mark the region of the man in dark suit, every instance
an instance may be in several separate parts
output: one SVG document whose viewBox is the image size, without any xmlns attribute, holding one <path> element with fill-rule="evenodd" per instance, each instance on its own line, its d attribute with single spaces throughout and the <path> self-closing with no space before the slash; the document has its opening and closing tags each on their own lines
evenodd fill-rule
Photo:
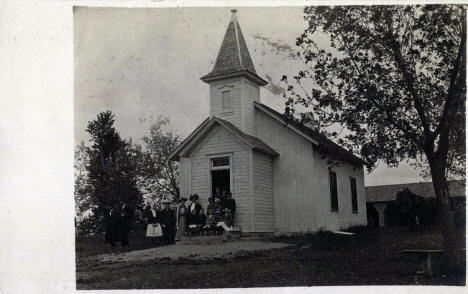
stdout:
<svg viewBox="0 0 468 294">
<path fill-rule="evenodd" d="M 227 191 L 223 189 L 220 197 L 220 204 L 223 211 L 226 207 L 228 198 L 227 197 L 227 193 L 228 193 Z"/>
<path fill-rule="evenodd" d="M 232 214 L 232 222 L 234 222 L 235 215 L 236 209 L 236 203 L 234 199 L 232 197 L 232 193 L 230 192 L 227 194 L 227 198 L 225 202 L 225 208 L 229 209 L 231 214 Z"/>
<path fill-rule="evenodd" d="M 161 225 L 163 236 L 163 244 L 167 245 L 172 244 L 174 244 L 175 230 L 176 218 L 175 211 L 169 208 L 170 201 L 169 200 L 165 200 L 164 202 L 163 200 L 164 207 L 158 215 L 158 217 L 157 215 L 158 221 Z"/>
<path fill-rule="evenodd" d="M 106 243 L 110 243 L 112 247 L 116 246 L 116 242 L 122 241 L 121 236 L 121 209 L 118 205 L 116 206 L 111 208 L 108 213 L 107 218 L 106 233 L 105 235 Z"/>
<path fill-rule="evenodd" d="M 132 220 L 134 214 L 134 210 L 130 205 L 126 204 L 124 204 L 122 209 L 121 216 L 121 222 L 120 226 L 121 232 L 121 246 L 123 247 L 125 246 L 129 247 L 129 234 L 131 230 L 131 226 Z"/>
</svg>

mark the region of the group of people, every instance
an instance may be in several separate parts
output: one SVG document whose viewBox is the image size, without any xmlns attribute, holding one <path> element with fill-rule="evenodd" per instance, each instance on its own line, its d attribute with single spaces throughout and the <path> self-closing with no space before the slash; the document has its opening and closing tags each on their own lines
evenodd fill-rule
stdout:
<svg viewBox="0 0 468 294">
<path fill-rule="evenodd" d="M 157 209 L 156 205 L 151 206 L 147 205 L 144 210 L 145 218 L 148 224 L 147 227 L 146 236 L 151 238 L 153 243 L 155 243 L 156 238 L 159 238 L 162 245 L 168 245 L 174 243 L 174 237 L 176 225 L 176 217 L 174 211 L 170 207 L 170 201 L 165 199 L 162 203 L 164 208 L 160 210 Z"/>
<path fill-rule="evenodd" d="M 129 246 L 129 233 L 131 229 L 131 221 L 133 217 L 134 213 L 134 209 L 127 205 L 117 205 L 113 207 L 109 206 L 105 206 L 103 216 L 104 214 L 105 232 L 105 244 L 109 243 L 114 248 L 117 242 L 121 242 L 122 247 Z"/>
<path fill-rule="evenodd" d="M 164 201 L 164 209 L 159 211 L 153 208 L 148 205 L 145 210 L 145 214 L 148 222 L 147 231 L 147 236 L 152 238 L 153 242 L 156 237 L 162 237 L 162 244 L 168 245 L 180 240 L 181 236 L 206 235 L 213 235 L 222 234 L 223 230 L 228 231 L 233 229 L 236 209 L 236 203 L 231 194 L 224 190 L 221 193 L 219 188 L 215 188 L 215 193 L 212 197 L 208 198 L 208 205 L 205 213 L 203 206 L 199 202 L 199 194 L 190 195 L 188 199 L 185 197 L 180 197 L 174 212 L 170 207 L 170 201 Z M 185 204 L 189 201 L 188 205 Z"/>
</svg>

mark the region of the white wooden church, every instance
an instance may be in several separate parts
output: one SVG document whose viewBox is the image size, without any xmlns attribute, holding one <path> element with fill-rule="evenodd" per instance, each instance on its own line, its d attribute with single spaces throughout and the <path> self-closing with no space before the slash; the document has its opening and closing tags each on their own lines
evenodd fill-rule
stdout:
<svg viewBox="0 0 468 294">
<path fill-rule="evenodd" d="M 287 233 L 345 229 L 351 226 L 366 224 L 366 202 L 362 161 L 351 153 L 313 130 L 299 123 L 285 122 L 281 114 L 260 102 L 260 88 L 268 83 L 257 75 L 234 10 L 213 69 L 200 79 L 209 85 L 209 117 L 190 134 L 170 156 L 170 160 L 178 160 L 180 164 L 180 175 L 181 195 L 199 194 L 202 205 L 206 208 L 209 196 L 214 195 L 216 187 L 231 192 L 237 204 L 235 225 L 244 233 Z M 338 166 L 329 166 L 328 159 L 340 162 Z"/>
</svg>

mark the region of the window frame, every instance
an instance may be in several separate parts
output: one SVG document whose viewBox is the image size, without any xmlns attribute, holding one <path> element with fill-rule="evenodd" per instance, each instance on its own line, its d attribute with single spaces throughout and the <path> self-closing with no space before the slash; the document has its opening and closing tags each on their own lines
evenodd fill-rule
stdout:
<svg viewBox="0 0 468 294">
<path fill-rule="evenodd" d="M 229 113 L 233 112 L 233 104 L 232 93 L 231 89 L 225 90 L 221 89 L 221 113 Z M 229 93 L 229 108 L 224 108 L 224 95 L 225 93 Z"/>
<path fill-rule="evenodd" d="M 214 157 L 210 158 L 210 169 L 212 170 L 229 169 L 231 165 L 231 158 L 228 156 L 221 156 L 219 157 Z M 218 160 L 216 159 L 226 159 L 228 160 L 228 164 L 226 165 L 214 166 L 214 160 Z"/>
<path fill-rule="evenodd" d="M 234 188 L 234 174 L 233 176 L 234 171 L 232 162 L 233 158 L 233 153 L 217 153 L 215 154 L 208 154 L 206 155 L 207 165 L 208 168 L 206 169 L 207 173 L 206 175 L 208 180 L 208 184 L 210 195 L 213 195 L 212 186 L 212 184 L 211 171 L 222 170 L 229 170 L 230 172 L 230 189 L 233 196 L 233 198 L 235 193 Z M 212 163 L 212 159 L 220 158 L 224 158 L 222 157 L 228 157 L 229 159 L 229 165 L 227 166 L 213 167 Z"/>
</svg>

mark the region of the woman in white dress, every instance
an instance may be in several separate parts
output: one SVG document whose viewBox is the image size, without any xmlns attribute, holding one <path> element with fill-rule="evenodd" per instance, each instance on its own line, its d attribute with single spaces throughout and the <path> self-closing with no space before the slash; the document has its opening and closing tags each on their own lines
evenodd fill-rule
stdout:
<svg viewBox="0 0 468 294">
<path fill-rule="evenodd" d="M 162 232 L 160 224 L 158 222 L 158 217 L 156 208 L 156 204 L 155 204 L 150 209 L 149 205 L 146 207 L 145 212 L 146 215 L 148 220 L 148 223 L 146 232 L 146 236 L 151 238 L 153 245 L 155 242 L 155 238 L 160 237 L 162 236 Z"/>
</svg>

